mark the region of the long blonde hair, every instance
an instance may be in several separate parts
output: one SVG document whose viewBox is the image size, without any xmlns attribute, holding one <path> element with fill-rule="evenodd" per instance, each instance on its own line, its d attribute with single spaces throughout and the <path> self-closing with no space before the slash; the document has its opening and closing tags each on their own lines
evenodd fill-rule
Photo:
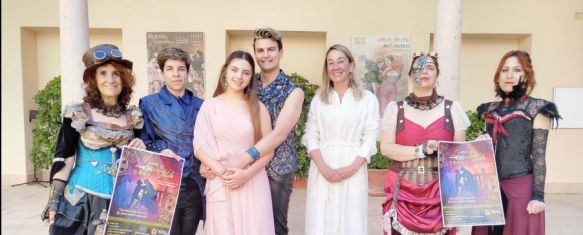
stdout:
<svg viewBox="0 0 583 235">
<path fill-rule="evenodd" d="M 344 46 L 339 44 L 335 44 L 330 47 L 327 51 L 324 60 L 324 64 L 322 74 L 322 86 L 319 93 L 320 98 L 324 104 L 330 104 L 330 100 L 329 100 L 331 89 L 333 89 L 333 83 L 328 75 L 327 68 L 327 57 L 331 50 L 336 50 L 344 54 L 348 59 L 350 64 L 355 63 L 354 57 L 348 48 Z M 363 92 L 358 83 L 354 77 L 354 73 L 350 73 L 349 83 L 349 87 L 352 88 L 353 94 L 356 100 L 360 100 L 363 96 Z"/>
</svg>

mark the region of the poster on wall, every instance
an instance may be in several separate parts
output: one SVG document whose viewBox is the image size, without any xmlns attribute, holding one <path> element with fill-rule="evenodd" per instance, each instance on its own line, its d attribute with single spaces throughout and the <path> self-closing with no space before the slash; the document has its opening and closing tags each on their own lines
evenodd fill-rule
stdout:
<svg viewBox="0 0 583 235">
<path fill-rule="evenodd" d="M 184 50 L 189 53 L 190 59 L 190 74 L 189 72 L 186 88 L 191 91 L 198 97 L 204 98 L 205 82 L 205 63 L 204 40 L 204 34 L 201 32 L 147 32 L 147 50 L 148 62 L 147 66 L 148 70 L 148 88 L 149 94 L 151 94 L 159 91 L 164 84 L 164 80 L 162 76 L 161 70 L 156 60 L 157 52 L 165 48 L 174 47 Z"/>
<path fill-rule="evenodd" d="M 114 182 L 114 187 L 106 223 L 105 234 L 169 234 L 180 187 L 184 159 L 178 159 L 152 152 L 128 147 L 124 147 L 120 157 L 117 175 Z"/>
<path fill-rule="evenodd" d="M 483 225 L 501 225 L 505 224 L 504 213 L 503 209 L 495 159 L 492 143 L 490 139 L 465 142 L 452 142 L 440 141 L 438 153 L 439 165 L 439 177 L 443 222 L 444 227 L 470 226 Z"/>
<path fill-rule="evenodd" d="M 379 100 L 379 111 L 382 118 L 385 109 L 389 102 L 402 99 L 408 95 L 408 76 L 407 74 L 411 58 L 410 45 L 410 37 L 406 35 L 386 36 L 388 35 L 354 35 L 352 39 L 352 52 L 356 62 L 355 79 L 358 79 L 363 87 L 367 90 L 371 91 Z"/>
</svg>

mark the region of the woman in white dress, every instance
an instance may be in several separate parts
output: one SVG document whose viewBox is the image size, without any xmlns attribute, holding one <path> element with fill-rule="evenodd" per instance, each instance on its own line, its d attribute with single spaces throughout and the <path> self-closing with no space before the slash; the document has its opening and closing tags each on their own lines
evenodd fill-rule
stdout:
<svg viewBox="0 0 583 235">
<path fill-rule="evenodd" d="M 333 45 L 328 49 L 324 63 L 322 88 L 312 101 L 302 142 L 307 147 L 311 161 L 307 191 L 305 227 L 305 234 L 309 235 L 338 234 L 368 234 L 367 225 L 368 191 L 367 163 L 372 155 L 376 153 L 376 145 L 379 123 L 378 100 L 371 92 L 361 89 L 353 77 L 355 62 L 351 52 L 343 45 Z"/>
</svg>

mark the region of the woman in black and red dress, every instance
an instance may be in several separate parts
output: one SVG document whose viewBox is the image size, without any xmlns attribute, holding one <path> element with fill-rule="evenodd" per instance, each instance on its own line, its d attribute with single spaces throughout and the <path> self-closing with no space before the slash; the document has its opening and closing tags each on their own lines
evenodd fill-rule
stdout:
<svg viewBox="0 0 583 235">
<path fill-rule="evenodd" d="M 486 115 L 486 130 L 492 137 L 496 153 L 496 162 L 505 210 L 506 225 L 493 227 L 474 227 L 471 234 L 517 234 L 532 235 L 545 233 L 544 202 L 544 188 L 546 173 L 545 155 L 548 133 L 551 126 L 551 121 L 561 119 L 554 103 L 541 99 L 529 97 L 536 83 L 530 56 L 526 51 L 509 51 L 502 57 L 494 77 L 494 84 L 497 97 L 501 98 L 501 101 L 485 103 L 477 107 L 478 115 Z"/>
</svg>

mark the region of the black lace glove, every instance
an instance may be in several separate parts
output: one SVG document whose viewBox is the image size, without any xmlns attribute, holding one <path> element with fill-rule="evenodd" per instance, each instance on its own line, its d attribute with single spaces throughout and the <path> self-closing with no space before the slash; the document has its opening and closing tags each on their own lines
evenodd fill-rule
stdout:
<svg viewBox="0 0 583 235">
<path fill-rule="evenodd" d="M 57 211 L 59 202 L 63 194 L 66 184 L 66 182 L 60 179 L 53 178 L 49 195 L 49 199 L 47 204 L 45 208 L 41 214 L 41 220 L 45 221 L 43 220 L 49 219 L 49 212 L 52 211 Z"/>
<path fill-rule="evenodd" d="M 546 173 L 546 166 L 545 157 L 547 141 L 549 130 L 545 129 L 534 129 L 532 136 L 533 138 L 531 154 L 531 159 L 533 166 L 533 171 L 534 181 L 533 190 L 531 198 L 533 200 L 544 202 L 544 192 Z"/>
</svg>

